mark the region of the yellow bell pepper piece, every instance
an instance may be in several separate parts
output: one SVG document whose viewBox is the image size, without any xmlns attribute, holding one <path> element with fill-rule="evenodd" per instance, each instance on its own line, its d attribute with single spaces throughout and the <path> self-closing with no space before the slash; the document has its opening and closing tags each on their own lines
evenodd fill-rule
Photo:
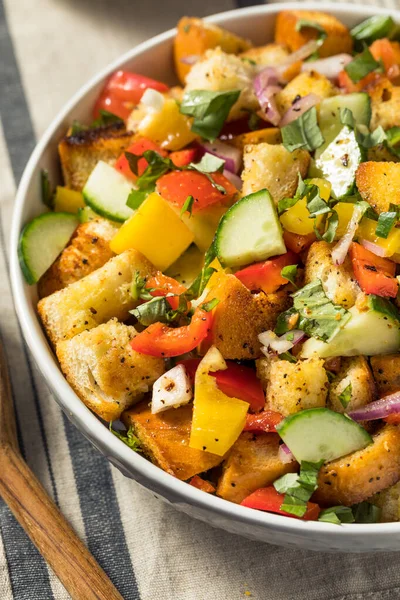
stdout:
<svg viewBox="0 0 400 600">
<path fill-rule="evenodd" d="M 57 186 L 55 195 L 54 204 L 54 208 L 55 212 L 60 212 L 77 213 L 80 208 L 84 208 L 85 204 L 82 193 L 62 186 Z"/>
<path fill-rule="evenodd" d="M 245 424 L 249 404 L 237 398 L 230 398 L 220 391 L 215 380 L 208 372 L 226 369 L 226 364 L 221 354 L 216 347 L 211 347 L 197 368 L 195 379 L 195 392 L 192 425 L 189 446 L 200 450 L 204 450 L 222 456 L 230 449 L 241 433 Z"/>
<path fill-rule="evenodd" d="M 165 149 L 173 151 L 182 149 L 198 136 L 191 131 L 192 118 L 182 114 L 176 101 L 171 98 L 167 98 L 164 102 L 162 109 L 156 112 L 149 112 L 139 124 L 138 131 L 139 135 L 143 136 L 150 139 Z"/>
<path fill-rule="evenodd" d="M 306 198 L 302 198 L 296 204 L 281 215 L 280 220 L 284 229 L 292 233 L 303 235 L 311 234 L 314 230 L 314 225 L 318 227 L 323 219 L 322 215 L 317 216 L 316 219 L 311 219 L 307 206 Z M 326 201 L 330 198 L 331 185 L 327 180 L 320 178 L 315 178 L 310 180 L 310 183 L 319 187 L 321 198 Z"/>
<path fill-rule="evenodd" d="M 357 237 L 368 241 L 380 246 L 385 250 L 385 256 L 391 256 L 400 251 L 400 229 L 396 228 L 392 228 L 387 238 L 382 238 L 376 235 L 375 233 L 377 222 L 368 218 L 363 218 L 357 230 Z"/>
<path fill-rule="evenodd" d="M 349 223 L 352 217 L 354 209 L 354 204 L 344 202 L 340 202 L 333 206 L 338 215 L 338 224 L 335 235 L 335 240 L 340 239 L 346 232 Z"/>
<path fill-rule="evenodd" d="M 110 248 L 118 254 L 128 249 L 133 248 L 142 253 L 158 269 L 163 271 L 174 263 L 193 241 L 193 235 L 168 203 L 159 194 L 155 192 L 150 194 L 135 213 L 123 224 L 110 243 Z"/>
</svg>

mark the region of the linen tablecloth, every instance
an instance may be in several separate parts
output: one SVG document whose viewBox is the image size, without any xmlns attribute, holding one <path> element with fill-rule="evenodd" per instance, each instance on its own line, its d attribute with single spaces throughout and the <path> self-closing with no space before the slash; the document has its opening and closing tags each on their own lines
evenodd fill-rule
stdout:
<svg viewBox="0 0 400 600">
<path fill-rule="evenodd" d="M 400 555 L 391 553 L 371 555 L 325 555 L 299 550 L 290 550 L 249 541 L 212 528 L 175 511 L 123 476 L 102 457 L 66 419 L 52 397 L 25 347 L 12 305 L 8 272 L 8 236 L 16 187 L 35 142 L 64 103 L 91 76 L 113 59 L 136 44 L 174 25 L 180 16 L 187 14 L 201 16 L 237 7 L 234 0 L 181 0 L 136 2 L 129 0 L 0 0 L 0 297 L 0 334 L 7 353 L 17 415 L 21 448 L 29 464 L 126 600 L 241 600 L 248 597 L 265 600 L 390 600 L 400 597 Z M 6 506 L 0 501 L 0 600 L 66 600 L 69 596 L 15 521 Z M 395 0 L 382 0 L 378 3 L 393 8 Z M 238 5 L 255 4 L 252 0 L 242 0 Z"/>
</svg>

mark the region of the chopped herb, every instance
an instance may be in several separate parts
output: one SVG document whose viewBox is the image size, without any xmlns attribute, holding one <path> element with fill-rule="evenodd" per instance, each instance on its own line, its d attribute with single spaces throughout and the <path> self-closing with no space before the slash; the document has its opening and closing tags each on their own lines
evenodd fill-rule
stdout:
<svg viewBox="0 0 400 600">
<path fill-rule="evenodd" d="M 155 190 L 155 186 L 149 186 L 147 189 L 141 190 L 132 189 L 130 193 L 126 202 L 127 206 L 134 210 L 138 209 L 150 193 L 151 193 Z"/>
<path fill-rule="evenodd" d="M 220 302 L 219 299 L 215 298 L 203 304 L 202 304 L 200 308 L 205 311 L 208 312 L 209 312 L 215 308 L 219 303 Z"/>
<path fill-rule="evenodd" d="M 209 140 L 215 140 L 218 136 L 222 128 L 231 108 L 239 98 L 241 91 L 236 90 L 221 92 L 217 92 L 205 90 L 192 90 L 185 93 L 179 110 L 183 114 L 193 116 L 194 120 L 192 126 L 192 131 Z"/>
<path fill-rule="evenodd" d="M 301 461 L 300 474 L 292 473 L 287 474 L 278 479 L 273 485 L 278 492 L 286 494 L 280 508 L 281 510 L 299 517 L 303 517 L 307 510 L 307 503 L 313 493 L 317 488 L 318 473 L 325 460 L 322 460 L 316 463 L 305 461 Z"/>
<path fill-rule="evenodd" d="M 281 276 L 286 279 L 290 282 L 296 287 L 297 287 L 296 283 L 296 279 L 298 267 L 297 265 L 288 265 L 290 266 L 285 266 L 281 271 Z"/>
<path fill-rule="evenodd" d="M 398 211 L 396 206 L 391 204 L 389 212 L 384 212 L 379 215 L 377 224 L 375 234 L 379 237 L 386 239 L 398 220 Z"/>
<path fill-rule="evenodd" d="M 335 506 L 327 509 L 322 510 L 319 515 L 318 521 L 335 524 L 349 523 L 353 523 L 355 521 L 353 513 L 351 507 L 341 506 Z"/>
<path fill-rule="evenodd" d="M 284 312 L 280 314 L 277 318 L 276 324 L 274 332 L 278 335 L 281 335 L 295 328 L 297 329 L 300 318 L 299 312 L 293 307 Z M 293 322 L 295 323 L 295 327 L 293 326 Z"/>
<path fill-rule="evenodd" d="M 252 59 L 248 57 L 241 57 L 241 60 L 245 62 L 247 62 L 253 66 L 257 66 L 257 62 Z"/>
<path fill-rule="evenodd" d="M 381 509 L 367 501 L 365 501 L 358 504 L 352 506 L 354 517 L 356 523 L 374 523 L 378 522 L 381 514 Z"/>
<path fill-rule="evenodd" d="M 89 127 L 88 126 L 81 123 L 77 120 L 73 120 L 72 124 L 69 131 L 69 136 L 74 136 L 83 131 L 85 131 L 89 129 Z"/>
<path fill-rule="evenodd" d="M 185 212 L 188 212 L 190 216 L 192 215 L 192 211 L 194 202 L 194 197 L 190 195 L 186 198 L 186 199 L 184 203 L 180 212 L 180 217 L 182 217 Z"/>
<path fill-rule="evenodd" d="M 141 300 L 151 300 L 153 297 L 150 292 L 152 290 L 146 288 L 146 278 L 142 277 L 141 276 L 139 271 L 135 271 L 131 285 L 130 292 L 132 299 L 136 301 Z"/>
<path fill-rule="evenodd" d="M 288 351 L 278 355 L 279 359 L 281 360 L 285 360 L 291 363 L 296 363 L 297 361 L 297 359 Z"/>
<path fill-rule="evenodd" d="M 48 208 L 53 209 L 54 207 L 54 193 L 51 186 L 48 172 L 46 169 L 42 169 L 40 173 L 41 183 L 41 195 L 42 201 Z"/>
<path fill-rule="evenodd" d="M 368 47 L 367 47 L 359 54 L 349 63 L 344 67 L 344 69 L 354 83 L 358 82 L 371 72 L 375 71 L 381 73 L 383 72 L 382 62 L 380 60 L 379 62 L 375 60 Z"/>
<path fill-rule="evenodd" d="M 339 400 L 341 403 L 344 409 L 346 409 L 351 400 L 352 394 L 352 384 L 351 381 L 339 396 Z"/>
<path fill-rule="evenodd" d="M 179 297 L 179 305 L 176 310 L 172 309 L 167 299 L 176 295 L 172 294 L 169 294 L 166 296 L 157 296 L 133 309 L 129 312 L 145 327 L 157 322 L 166 323 L 171 323 L 184 314 L 187 310 L 187 300 L 182 296 Z"/>
<path fill-rule="evenodd" d="M 339 220 L 339 218 L 337 213 L 333 208 L 327 220 L 326 225 L 326 229 L 324 233 L 320 238 L 329 243 L 333 242 L 335 238 Z"/>
<path fill-rule="evenodd" d="M 185 295 L 188 299 L 198 298 L 204 291 L 212 274 L 217 270 L 210 266 L 210 265 L 216 257 L 215 247 L 213 242 L 208 250 L 205 256 L 204 265 L 202 270 L 195 280 L 188 289 Z"/>
<path fill-rule="evenodd" d="M 395 24 L 393 20 L 390 16 L 376 15 L 365 20 L 353 28 L 350 33 L 355 43 L 357 49 L 361 49 L 364 43 L 370 45 L 374 40 L 382 38 L 388 37 L 395 27 Z"/>
<path fill-rule="evenodd" d="M 198 171 L 202 173 L 210 173 L 221 172 L 224 168 L 225 160 L 218 157 L 210 153 L 205 153 L 201 159 L 198 163 L 190 163 L 189 168 Z"/>
<path fill-rule="evenodd" d="M 175 170 L 176 168 L 173 162 L 168 157 L 163 157 L 155 151 L 151 150 L 147 150 L 142 155 L 147 161 L 148 165 L 142 175 L 138 177 L 136 184 L 138 188 L 142 190 L 151 186 L 154 185 L 158 178 L 170 170 Z M 127 157 L 131 170 L 137 175 L 137 159 L 142 158 L 132 154 L 125 151 L 125 156 Z M 136 172 L 131 168 L 136 164 Z M 133 155 L 136 159 L 131 159 Z"/>
<path fill-rule="evenodd" d="M 292 152 L 297 149 L 301 148 L 312 151 L 320 147 L 324 142 L 324 138 L 318 125 L 317 116 L 317 112 L 315 107 L 311 107 L 299 117 L 287 125 L 281 128 L 281 131 L 283 144 L 288 151 Z"/>
<path fill-rule="evenodd" d="M 99 118 L 93 121 L 89 127 L 91 129 L 100 127 L 104 127 L 116 123 L 124 123 L 123 119 L 115 114 L 107 110 L 101 109 Z"/>
<path fill-rule="evenodd" d="M 310 28 L 315 29 L 318 33 L 317 40 L 322 43 L 326 39 L 327 35 L 326 31 L 317 21 L 305 19 L 299 19 L 296 24 L 295 31 L 300 31 L 304 28 Z"/>
<path fill-rule="evenodd" d="M 298 185 L 295 194 L 293 198 L 284 198 L 278 202 L 278 214 L 280 215 L 293 206 L 302 198 L 306 198 L 307 206 L 310 213 L 310 218 L 313 218 L 320 214 L 328 213 L 332 210 L 327 203 L 321 198 L 319 188 L 316 184 L 311 184 L 303 180 L 300 173 L 298 175 Z"/>
<path fill-rule="evenodd" d="M 137 437 L 133 432 L 132 426 L 130 426 L 128 430 L 124 433 L 113 429 L 112 426 L 112 420 L 109 425 L 109 430 L 117 437 L 134 451 L 137 452 L 142 452 L 141 444 L 139 439 Z"/>
</svg>

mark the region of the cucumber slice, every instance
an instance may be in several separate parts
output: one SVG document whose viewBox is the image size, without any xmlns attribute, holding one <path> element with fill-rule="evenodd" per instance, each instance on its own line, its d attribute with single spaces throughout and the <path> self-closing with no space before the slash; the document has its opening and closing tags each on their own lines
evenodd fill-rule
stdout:
<svg viewBox="0 0 400 600">
<path fill-rule="evenodd" d="M 102 216 L 111 220 L 119 222 L 124 222 L 133 214 L 133 210 L 126 205 L 126 203 L 133 186 L 131 182 L 119 172 L 111 166 L 103 161 L 99 161 L 89 177 L 83 189 L 83 194 L 86 204 L 91 207 L 93 211 Z"/>
<path fill-rule="evenodd" d="M 304 461 L 317 462 L 321 460 L 330 461 L 364 448 L 373 441 L 369 433 L 357 423 L 345 415 L 325 408 L 316 408 L 300 411 L 284 419 L 276 428 L 281 438 L 291 451 L 298 462 Z"/>
<path fill-rule="evenodd" d="M 282 231 L 273 200 L 269 192 L 265 189 L 242 198 L 227 211 L 220 221 L 215 237 L 215 248 L 218 257 L 223 264 L 230 267 L 236 267 L 267 259 L 272 256 L 284 254 L 286 250 L 282 235 Z"/>
<path fill-rule="evenodd" d="M 53 263 L 61 252 L 66 246 L 79 223 L 78 217 L 70 213 L 56 213 L 50 212 L 41 215 L 35 218 L 25 226 L 20 236 L 18 251 L 19 260 L 21 268 L 27 283 L 31 285 L 35 284 Z"/>
<path fill-rule="evenodd" d="M 392 353 L 400 351 L 400 325 L 394 307 L 386 299 L 369 296 L 369 310 L 360 312 L 355 306 L 350 309 L 351 318 L 328 343 L 314 338 L 307 339 L 302 348 L 301 357 L 307 358 L 315 353 L 322 358 L 338 356 L 352 356 L 365 355 L 369 356 Z"/>
<path fill-rule="evenodd" d="M 356 139 L 355 132 L 347 126 L 343 126 L 339 133 L 315 162 L 315 166 L 320 169 L 324 178 L 328 179 L 332 186 L 331 195 L 337 199 L 352 193 L 355 182 L 355 175 L 358 167 L 363 158 L 363 153 Z"/>
<path fill-rule="evenodd" d="M 347 108 L 351 110 L 356 124 L 361 125 L 369 126 L 371 118 L 371 103 L 370 96 L 364 92 L 335 96 L 321 100 L 318 121 L 323 136 L 325 140 L 324 144 L 316 150 L 315 155 L 317 160 L 327 147 L 339 133 L 342 128 L 340 117 L 340 108 Z"/>
</svg>

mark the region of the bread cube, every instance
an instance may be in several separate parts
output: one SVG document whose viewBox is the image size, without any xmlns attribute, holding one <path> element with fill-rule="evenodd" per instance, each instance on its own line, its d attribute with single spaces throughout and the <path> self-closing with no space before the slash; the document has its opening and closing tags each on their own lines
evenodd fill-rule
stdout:
<svg viewBox="0 0 400 600">
<path fill-rule="evenodd" d="M 258 65 L 275 67 L 285 63 L 289 55 L 289 52 L 286 46 L 282 44 L 272 43 L 266 45 L 248 49 L 240 54 L 240 58 L 250 60 Z"/>
<path fill-rule="evenodd" d="M 387 355 L 379 355 L 371 357 L 370 361 L 374 377 L 377 385 L 379 396 L 384 396 L 395 392 L 400 391 L 400 354 L 389 354 Z"/>
<path fill-rule="evenodd" d="M 333 84 L 323 75 L 315 71 L 310 71 L 303 73 L 301 73 L 292 79 L 285 87 L 285 88 L 276 95 L 276 100 L 278 108 L 282 115 L 291 107 L 296 98 L 305 96 L 311 93 L 315 94 L 322 99 L 335 95 L 337 91 Z"/>
<path fill-rule="evenodd" d="M 376 398 L 375 382 L 367 361 L 364 356 L 355 356 L 353 357 L 342 357 L 340 370 L 334 379 L 330 384 L 328 399 L 328 407 L 337 412 L 342 413 L 351 411 L 364 406 L 368 404 Z M 344 407 L 339 397 L 350 384 L 351 386 L 351 396 L 348 406 Z"/>
<path fill-rule="evenodd" d="M 367 201 L 378 214 L 388 211 L 391 203 L 396 205 L 400 205 L 400 196 L 399 192 L 400 186 L 400 164 L 393 162 L 374 162 L 370 161 L 359 164 L 356 174 L 356 183 L 363 200 Z"/>
</svg>

